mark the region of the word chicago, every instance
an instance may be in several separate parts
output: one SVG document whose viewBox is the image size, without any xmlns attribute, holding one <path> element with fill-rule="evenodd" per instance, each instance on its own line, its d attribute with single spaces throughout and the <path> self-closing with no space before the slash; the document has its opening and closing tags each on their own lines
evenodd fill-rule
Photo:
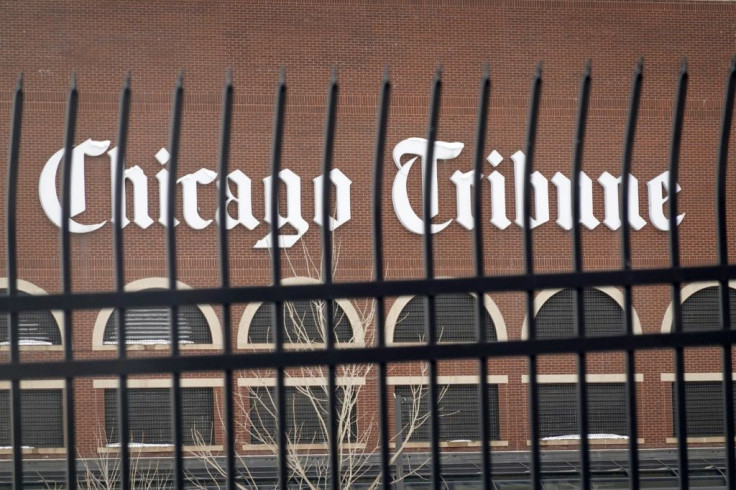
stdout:
<svg viewBox="0 0 736 490">
<path fill-rule="evenodd" d="M 409 138 L 398 143 L 393 150 L 393 160 L 397 168 L 392 187 L 392 201 L 396 217 L 406 229 L 417 234 L 423 234 L 423 220 L 419 215 L 421 207 L 410 204 L 407 185 L 410 171 L 419 158 L 423 176 L 426 166 L 427 139 Z M 571 179 L 558 172 L 548 179 L 537 170 L 531 177 L 533 200 L 531 226 L 536 227 L 550 221 L 549 184 L 556 186 L 557 204 L 557 225 L 566 230 L 572 229 Z M 110 190 L 114 189 L 117 148 L 110 148 L 110 141 L 96 141 L 90 139 L 73 148 L 71 174 L 71 219 L 86 210 L 85 175 L 85 157 L 99 157 L 106 153 L 109 158 L 111 181 Z M 230 229 L 240 225 L 251 231 L 261 224 L 252 212 L 251 179 L 240 170 L 235 170 L 227 175 L 227 200 L 226 227 Z M 295 233 L 279 236 L 279 246 L 285 248 L 291 247 L 309 230 L 309 222 L 302 217 L 301 178 L 291 170 L 283 169 L 278 176 L 285 188 L 285 217 L 278 213 L 278 226 L 290 225 Z M 198 204 L 199 187 L 216 183 L 217 172 L 203 168 L 176 179 L 182 191 L 182 217 L 189 227 L 200 231 L 220 218 L 215 210 L 213 219 L 202 218 Z M 64 150 L 55 153 L 46 163 L 39 178 L 39 198 L 45 214 L 57 227 L 61 225 L 61 207 L 56 184 Z M 486 159 L 493 170 L 486 178 L 490 184 L 491 212 L 490 222 L 502 231 L 511 225 L 506 206 L 506 177 L 497 169 L 504 159 L 495 149 Z M 145 230 L 155 222 L 149 215 L 148 196 L 148 178 L 138 165 L 124 169 L 123 179 L 132 187 L 133 205 L 133 223 Z M 457 170 L 449 177 L 455 188 L 456 222 L 470 231 L 475 226 L 472 211 L 473 171 L 463 172 Z M 665 205 L 669 198 L 668 172 L 664 172 L 647 182 L 648 212 L 651 225 L 660 230 L 668 230 L 669 222 L 665 214 Z M 330 180 L 335 189 L 335 214 L 329 218 L 331 231 L 351 220 L 351 180 L 340 170 L 336 168 L 330 172 Z M 596 181 L 603 189 L 604 207 L 603 224 L 611 230 L 620 229 L 619 192 L 621 178 L 604 171 Z M 434 151 L 430 214 L 433 219 L 439 214 L 437 166 L 458 157 L 464 148 L 464 143 L 436 141 Z M 510 158 L 513 168 L 514 224 L 523 227 L 522 202 L 525 154 L 518 150 Z M 602 223 L 593 213 L 593 181 L 582 171 L 580 175 L 581 224 L 592 231 Z M 639 182 L 630 174 L 629 225 L 638 231 L 647 224 L 639 209 Z M 168 169 L 162 168 L 155 176 L 158 183 L 159 205 L 159 224 L 166 226 Z M 320 175 L 314 179 L 314 222 L 321 226 L 321 191 L 324 178 Z M 264 222 L 271 223 L 270 194 L 272 176 L 264 177 Z M 90 233 L 104 226 L 107 221 L 90 224 L 83 224 L 70 219 L 71 233 Z M 169 162 L 169 153 L 163 148 L 154 157 L 163 167 Z M 439 233 L 452 223 L 452 219 L 431 225 L 431 233 Z M 270 233 L 255 243 L 255 248 L 268 248 L 271 244 Z M 131 222 L 126 216 L 126 204 L 123 196 L 123 228 Z M 230 213 L 230 204 L 234 204 L 235 218 Z M 684 219 L 682 214 L 677 217 L 677 225 Z M 115 203 L 112 198 L 113 216 Z"/>
</svg>

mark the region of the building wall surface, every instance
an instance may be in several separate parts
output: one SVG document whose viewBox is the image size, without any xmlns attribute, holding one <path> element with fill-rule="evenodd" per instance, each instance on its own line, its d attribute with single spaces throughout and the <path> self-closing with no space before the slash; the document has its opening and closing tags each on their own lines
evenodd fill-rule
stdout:
<svg viewBox="0 0 736 490">
<path fill-rule="evenodd" d="M 680 228 L 682 265 L 714 264 L 717 260 L 715 234 L 715 159 L 725 74 L 735 50 L 736 4 L 729 1 L 362 1 L 312 1 L 184 2 L 176 3 L 0 2 L 0 144 L 5 152 L 13 87 L 22 71 L 26 97 L 20 160 L 18 260 L 19 277 L 51 293 L 60 292 L 59 230 L 43 212 L 38 195 L 39 175 L 51 156 L 63 147 L 66 92 L 72 71 L 77 72 L 81 103 L 75 142 L 116 140 L 119 89 L 126 71 L 132 73 L 132 101 L 127 166 L 138 165 L 148 178 L 148 214 L 156 222 L 144 230 L 131 222 L 124 237 L 126 282 L 166 276 L 165 228 L 160 223 L 157 151 L 168 146 L 172 87 L 180 69 L 184 74 L 184 108 L 179 175 L 217 167 L 222 82 L 227 68 L 232 66 L 235 92 L 231 170 L 239 169 L 252 180 L 252 207 L 258 226 L 251 230 L 239 225 L 229 232 L 231 277 L 233 286 L 270 284 L 269 250 L 253 246 L 267 235 L 263 180 L 269 173 L 275 87 L 280 67 L 285 68 L 288 91 L 282 167 L 301 176 L 301 212 L 310 229 L 285 255 L 284 276 L 317 277 L 308 264 L 320 261 L 320 226 L 314 222 L 314 178 L 320 175 L 327 85 L 332 68 L 337 68 L 340 86 L 334 165 L 351 179 L 351 220 L 335 231 L 335 281 L 364 281 L 372 278 L 370 190 L 378 88 L 385 66 L 390 68 L 392 91 L 383 195 L 385 271 L 388 279 L 423 278 L 422 238 L 403 227 L 393 209 L 391 188 L 396 172 L 390 150 L 409 137 L 425 137 L 430 87 L 436 68 L 441 65 L 443 85 L 438 141 L 465 143 L 461 155 L 438 165 L 439 211 L 434 222 L 454 221 L 434 236 L 436 276 L 457 277 L 473 275 L 472 233 L 458 224 L 453 173 L 471 171 L 478 84 L 485 62 L 490 62 L 492 90 L 486 148 L 504 157 L 496 169 L 506 178 L 506 211 L 511 222 L 515 217 L 513 154 L 524 147 L 530 80 L 538 61 L 545 62 L 535 168 L 550 180 L 557 171 L 569 177 L 580 74 L 586 59 L 592 60 L 592 87 L 583 170 L 593 181 L 593 214 L 602 224 L 582 232 L 585 270 L 620 269 L 619 233 L 604 226 L 603 189 L 595 180 L 606 171 L 618 177 L 632 72 L 640 56 L 644 61 L 644 83 L 632 172 L 639 181 L 639 207 L 647 226 L 632 233 L 633 268 L 667 267 L 670 262 L 666 231 L 656 229 L 649 214 L 648 183 L 667 170 L 676 75 L 684 56 L 690 72 L 681 156 L 679 208 L 685 215 Z M 114 290 L 114 266 L 110 195 L 110 158 L 101 155 L 86 158 L 86 211 L 74 218 L 85 225 L 107 221 L 99 230 L 72 237 L 73 290 L 78 292 Z M 672 352 L 656 351 L 637 354 L 640 433 L 643 447 L 673 447 L 671 383 L 661 376 L 674 371 Z M 490 361 L 490 373 L 508 378 L 498 387 L 502 450 L 528 449 L 526 359 L 504 358 Z M 176 229 L 179 281 L 195 289 L 220 285 L 216 223 L 197 231 L 185 224 L 180 205 L 175 213 L 182 222 Z M 484 180 L 484 266 L 488 275 L 501 276 L 523 272 L 522 231 L 515 223 L 502 230 L 490 224 L 490 185 Z M 559 195 L 550 183 L 550 221 L 534 229 L 536 272 L 571 271 L 571 235 L 556 224 Z M 78 426 L 81 453 L 94 454 L 104 414 L 103 393 L 85 378 L 75 382 L 79 421 L 93 416 L 95 422 Z M 634 306 L 643 333 L 660 333 L 671 298 L 669 287 L 635 287 Z M 73 350 L 79 359 L 115 357 L 116 352 L 92 349 L 92 333 L 99 311 L 75 312 Z M 490 294 L 503 320 L 509 341 L 521 339 L 525 315 L 523 294 Z M 686 358 L 687 372 L 711 373 L 720 371 L 720 353 L 714 349 L 691 349 Z M 623 355 L 590 355 L 590 374 L 624 374 Z M 541 375 L 573 375 L 576 367 L 571 355 L 540 358 Z M 213 219 L 217 192 L 212 184 L 199 187 L 198 207 L 203 219 Z M 440 365 L 441 376 L 471 376 L 477 374 L 474 362 L 445 362 Z M 368 374 L 360 410 L 368 414 L 376 408 L 375 369 Z M 29 347 L 22 352 L 23 360 L 61 359 L 61 350 Z M 415 209 L 420 210 L 419 164 L 409 176 L 409 197 Z M 236 339 L 248 299 L 233 307 L 232 338 Z M 391 376 L 420 375 L 420 365 L 390 365 Z M 148 348 L 131 351 L 131 355 L 156 355 L 166 351 Z M 5 275 L 5 247 L 1 247 L 0 275 Z M 733 199 L 728 202 L 729 222 L 736 216 Z M 132 218 L 132 192 L 128 191 L 128 217 Z M 0 193 L 6 194 L 3 165 Z M 196 348 L 184 354 L 211 352 Z M 388 298 L 387 311 L 397 298 Z"/>
</svg>

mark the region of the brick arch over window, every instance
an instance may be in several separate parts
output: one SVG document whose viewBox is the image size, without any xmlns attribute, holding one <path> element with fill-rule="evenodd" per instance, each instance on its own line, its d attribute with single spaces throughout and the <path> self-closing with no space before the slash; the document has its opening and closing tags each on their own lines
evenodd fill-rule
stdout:
<svg viewBox="0 0 736 490">
<path fill-rule="evenodd" d="M 439 342 L 472 342 L 477 340 L 475 317 L 475 294 L 459 293 L 436 296 L 435 305 L 437 324 L 437 333 Z M 389 312 L 386 319 L 386 337 L 390 343 L 409 342 L 425 342 L 425 330 L 424 317 L 425 299 L 421 296 L 403 296 L 396 299 Z M 484 294 L 483 299 L 485 313 L 484 320 L 488 341 L 507 341 L 507 334 L 505 322 L 498 308 L 491 298 Z"/>
<path fill-rule="evenodd" d="M 535 298 L 534 303 L 536 336 L 541 339 L 572 337 L 576 335 L 574 323 L 574 291 L 570 289 L 555 289 L 541 291 Z M 619 335 L 624 333 L 623 314 L 624 299 L 622 294 L 618 289 L 610 287 L 584 289 L 584 295 L 585 323 L 586 335 L 590 337 L 598 336 Z M 632 308 L 632 325 L 634 334 L 642 334 L 640 321 L 637 312 Z M 528 339 L 528 318 L 525 317 L 521 334 L 522 339 Z"/>
<path fill-rule="evenodd" d="M 720 329 L 720 301 L 719 282 L 701 282 L 687 285 L 681 289 L 682 314 L 682 323 L 683 331 L 704 331 Z M 736 328 L 736 289 L 736 281 L 729 281 L 729 300 L 731 315 L 731 328 Z M 672 330 L 674 317 L 673 305 L 671 301 L 664 315 L 661 327 L 661 333 L 668 333 Z"/>
<path fill-rule="evenodd" d="M 304 344 L 303 339 L 308 338 L 312 345 L 319 345 L 323 343 L 324 334 L 321 325 L 321 305 L 314 301 L 295 301 L 284 305 L 283 318 L 286 329 L 285 344 L 290 345 Z M 274 341 L 272 335 L 272 310 L 271 306 L 266 307 L 260 302 L 248 304 L 239 323 L 237 341 L 237 348 L 271 348 Z M 364 345 L 365 335 L 363 323 L 359 314 L 350 301 L 346 299 L 336 299 L 333 303 L 333 324 L 336 343 L 352 343 L 356 345 Z M 320 284 L 318 280 L 305 277 L 293 277 L 282 280 L 282 284 Z"/>
<path fill-rule="evenodd" d="M 211 306 L 202 304 L 200 305 L 186 305 L 179 307 L 178 312 L 181 349 L 220 349 L 222 344 L 221 326 L 217 315 Z M 129 347 L 145 348 L 168 347 L 169 331 L 169 307 L 137 307 L 126 309 L 126 339 Z M 117 336 L 114 309 L 105 307 L 98 315 L 93 330 L 93 350 L 117 349 Z M 133 281 L 125 286 L 125 291 L 137 291 L 151 289 L 168 289 L 168 278 L 154 277 Z M 191 289 L 191 287 L 177 280 L 177 289 Z"/>
<path fill-rule="evenodd" d="M 52 346 L 61 346 L 63 342 L 63 333 L 61 327 L 63 323 L 63 315 L 58 311 L 31 311 L 21 312 L 18 317 L 19 337 L 19 344 L 23 349 L 45 348 Z M 28 281 L 17 279 L 17 285 L 18 295 L 44 295 L 48 294 L 45 290 Z M 6 348 L 9 344 L 8 321 L 7 315 L 0 315 L 0 348 Z M 8 288 L 8 278 L 0 278 L 0 294 L 6 295 Z"/>
</svg>

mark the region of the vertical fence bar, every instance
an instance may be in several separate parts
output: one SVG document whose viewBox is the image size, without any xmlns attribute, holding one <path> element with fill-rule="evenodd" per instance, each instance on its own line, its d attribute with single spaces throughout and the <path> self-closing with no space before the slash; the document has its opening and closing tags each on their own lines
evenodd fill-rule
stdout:
<svg viewBox="0 0 736 490">
<path fill-rule="evenodd" d="M 485 150 L 485 140 L 486 136 L 488 107 L 490 96 L 491 83 L 490 78 L 490 67 L 487 63 L 480 84 L 476 128 L 476 138 L 474 156 L 474 182 L 473 187 L 474 223 L 473 248 L 476 278 L 484 277 L 482 191 L 481 185 L 483 156 Z M 488 383 L 488 358 L 483 356 L 478 359 L 480 422 L 481 433 L 482 485 L 487 490 L 493 487 L 490 447 L 491 440 L 489 415 L 490 409 Z M 484 319 L 484 290 L 477 290 L 476 297 L 475 319 L 478 344 L 484 344 L 488 341 Z"/>
<path fill-rule="evenodd" d="M 130 84 L 130 72 L 125 77 L 120 96 L 118 131 L 118 143 L 114 169 L 115 175 L 113 194 L 114 209 L 113 226 L 113 248 L 115 256 L 115 286 L 118 293 L 124 292 L 125 279 L 124 266 L 124 248 L 122 222 L 125 210 L 123 208 L 124 184 L 124 173 L 127 143 L 131 93 Z M 118 424 L 120 451 L 119 455 L 120 461 L 120 483 L 122 489 L 129 489 L 131 485 L 130 477 L 129 452 L 129 433 L 127 376 L 122 373 L 119 377 L 118 394 Z M 118 344 L 118 357 L 122 362 L 127 358 L 127 344 L 125 315 L 126 308 L 117 308 L 116 324 Z"/>
<path fill-rule="evenodd" d="M 542 63 L 540 62 L 537 67 L 532 83 L 525 147 L 525 164 L 523 196 L 523 230 L 524 252 L 524 267 L 527 279 L 531 282 L 534 272 L 532 233 L 531 224 L 531 177 L 533 170 L 533 163 L 542 81 Z M 537 370 L 537 355 L 529 355 L 529 391 L 530 436 L 532 445 L 531 460 L 532 466 L 531 470 L 532 488 L 536 490 L 541 490 L 541 462 L 539 438 L 539 405 Z M 526 310 L 528 325 L 528 341 L 536 340 L 536 331 L 534 317 L 534 291 L 530 286 L 526 293 Z"/>
<path fill-rule="evenodd" d="M 6 261 L 8 280 L 7 295 L 12 298 L 17 295 L 17 196 L 18 172 L 24 95 L 23 90 L 23 75 L 19 74 L 13 100 L 10 140 L 8 156 L 8 174 L 6 194 Z M 23 486 L 22 433 L 21 414 L 21 400 L 20 381 L 14 378 L 10 385 L 10 417 L 12 425 L 11 432 L 13 489 L 20 490 Z M 9 362 L 13 364 L 20 364 L 18 321 L 18 313 L 10 311 L 7 315 L 9 341 L 10 345 Z"/>
<path fill-rule="evenodd" d="M 76 71 L 71 76 L 71 83 L 68 95 L 63 165 L 62 172 L 62 203 L 61 230 L 62 294 L 71 295 L 70 219 L 72 156 L 74 143 L 77 114 L 78 96 Z M 65 435 L 67 446 L 66 470 L 67 478 L 67 489 L 76 489 L 76 453 L 73 378 L 66 377 L 65 382 L 64 406 L 65 422 Z M 70 309 L 63 309 L 64 326 L 64 361 L 73 362 L 72 315 Z"/>
<path fill-rule="evenodd" d="M 643 62 L 640 58 L 634 73 L 629 103 L 623 150 L 621 175 L 622 180 L 620 197 L 621 217 L 621 240 L 622 270 L 631 271 L 630 216 L 630 208 L 629 204 L 631 163 L 641 94 Z M 630 476 L 629 485 L 632 490 L 639 490 L 639 467 L 637 414 L 635 364 L 635 352 L 631 350 L 626 350 L 626 382 L 627 404 L 627 417 L 629 441 Z M 624 327 L 626 335 L 633 335 L 633 301 L 632 288 L 629 284 L 624 289 Z"/>
<path fill-rule="evenodd" d="M 173 95 L 169 150 L 170 156 L 168 164 L 169 175 L 167 183 L 166 235 L 166 245 L 168 272 L 168 286 L 170 291 L 176 291 L 177 280 L 175 225 L 176 184 L 178 169 L 178 160 L 181 125 L 183 90 L 183 72 L 179 71 Z M 180 489 L 184 487 L 182 435 L 182 412 L 181 401 L 180 372 L 172 372 L 171 410 L 172 420 L 172 440 L 174 447 L 174 480 L 175 488 Z M 178 307 L 173 305 L 170 309 L 170 351 L 171 357 L 179 357 Z"/>
<path fill-rule="evenodd" d="M 287 89 L 285 79 L 285 70 L 281 68 L 276 92 L 271 163 L 271 189 L 268 216 L 270 220 L 271 230 L 271 244 L 272 282 L 274 286 L 279 286 L 281 282 L 281 272 L 278 213 L 278 196 L 285 109 Z M 286 404 L 284 374 L 284 368 L 278 367 L 276 375 L 276 406 L 277 430 L 279 487 L 283 490 L 288 489 L 287 431 L 286 422 Z M 273 308 L 274 347 L 275 353 L 282 353 L 284 340 L 282 302 L 276 301 Z"/>
<path fill-rule="evenodd" d="M 381 283 L 384 279 L 383 258 L 382 205 L 383 169 L 391 86 L 388 67 L 386 67 L 381 85 L 377 118 L 376 140 L 375 140 L 372 202 L 373 216 L 373 250 L 374 280 Z M 382 487 L 386 490 L 391 488 L 391 477 L 389 461 L 389 426 L 387 391 L 387 367 L 384 361 L 378 363 L 379 378 L 378 385 L 379 435 Z M 385 298 L 381 296 L 375 299 L 377 346 L 381 348 L 386 346 L 385 327 Z"/>
<path fill-rule="evenodd" d="M 677 225 L 677 183 L 681 140 L 688 79 L 687 62 L 683 59 L 678 78 L 676 97 L 674 106 L 670 152 L 668 187 L 669 187 L 669 231 L 670 265 L 672 269 L 680 268 L 679 249 L 679 237 Z M 675 411 L 677 428 L 679 481 L 681 488 L 688 488 L 689 480 L 687 437 L 686 400 L 684 373 L 684 351 L 683 347 L 676 347 L 675 352 Z M 674 281 L 672 285 L 673 321 L 673 331 L 678 333 L 682 332 L 682 316 L 680 286 L 680 282 Z"/>
<path fill-rule="evenodd" d="M 588 59 L 581 77 L 579 102 L 575 134 L 573 145 L 572 180 L 571 188 L 572 198 L 572 250 L 574 274 L 581 274 L 583 269 L 582 258 L 583 254 L 580 233 L 580 175 L 582 166 L 583 150 L 589 100 L 591 78 L 590 69 L 590 63 Z M 579 352 L 577 357 L 578 377 L 578 383 L 577 388 L 580 437 L 581 488 L 586 489 L 590 488 L 590 463 L 588 433 L 589 429 L 588 407 L 587 402 L 586 357 L 584 352 Z M 574 289 L 575 304 L 573 317 L 578 337 L 584 339 L 586 335 L 585 328 L 584 289 L 580 287 Z"/>
<path fill-rule="evenodd" d="M 323 179 L 321 192 L 322 204 L 321 214 L 322 222 L 322 250 L 323 282 L 328 285 L 332 283 L 332 250 L 330 216 L 331 175 L 336 119 L 337 102 L 339 87 L 337 81 L 337 69 L 333 68 L 328 90 L 323 155 L 322 175 Z M 336 368 L 335 364 L 328 364 L 328 410 L 329 418 L 328 423 L 330 482 L 330 487 L 334 490 L 340 489 L 340 448 L 337 403 Z M 335 349 L 335 337 L 332 324 L 333 306 L 333 298 L 325 298 L 323 322 L 326 347 L 329 352 Z"/>
<path fill-rule="evenodd" d="M 442 84 L 441 80 L 442 72 L 438 66 L 433 82 L 430 103 L 430 110 L 427 133 L 427 147 L 425 157 L 425 171 L 423 177 L 423 200 L 424 254 L 425 276 L 428 280 L 434 279 L 434 270 L 432 236 L 432 204 L 434 196 L 432 188 L 434 181 L 435 166 L 434 161 L 434 152 Z M 438 404 L 437 363 L 436 359 L 429 359 L 429 391 L 432 479 L 434 488 L 439 488 L 441 483 L 441 467 L 439 445 L 440 434 Z M 431 346 L 437 344 L 435 301 L 435 297 L 432 293 L 425 297 L 425 316 L 427 344 Z"/>
<path fill-rule="evenodd" d="M 229 263 L 229 254 L 227 230 L 228 216 L 226 206 L 228 180 L 227 179 L 230 150 L 233 96 L 232 70 L 228 68 L 223 90 L 219 158 L 218 217 L 219 215 L 218 230 L 221 286 L 224 290 L 230 287 Z M 226 369 L 223 373 L 224 419 L 224 436 L 226 475 L 226 489 L 235 490 L 235 434 L 233 396 L 233 381 L 232 370 Z M 223 302 L 222 307 L 222 315 L 223 321 L 222 334 L 223 342 L 222 351 L 225 356 L 232 352 L 231 337 L 231 303 Z"/>
<path fill-rule="evenodd" d="M 736 56 L 732 61 L 726 81 L 723 104 L 717 161 L 717 189 L 716 200 L 717 222 L 717 242 L 719 261 L 719 265 L 725 268 L 728 264 L 728 254 L 726 197 L 727 175 L 728 149 L 733 115 L 734 95 L 736 88 Z M 726 454 L 726 466 L 727 486 L 733 487 L 736 483 L 736 449 L 734 445 L 735 430 L 734 425 L 734 416 L 732 352 L 730 344 L 724 344 L 722 355 L 724 420 L 724 430 Z M 721 328 L 725 330 L 731 330 L 730 292 L 728 280 L 722 279 L 719 286 L 720 302 Z"/>
</svg>

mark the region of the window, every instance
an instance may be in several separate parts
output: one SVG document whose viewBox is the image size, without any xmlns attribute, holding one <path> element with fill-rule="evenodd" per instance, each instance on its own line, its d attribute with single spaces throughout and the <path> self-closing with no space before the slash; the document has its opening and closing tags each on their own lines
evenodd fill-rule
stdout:
<svg viewBox="0 0 736 490">
<path fill-rule="evenodd" d="M 165 445 L 172 444 L 171 401 L 171 388 L 137 388 L 128 390 L 130 443 L 142 445 Z M 209 388 L 181 388 L 182 404 L 182 440 L 184 445 L 212 445 L 214 438 L 214 415 L 213 390 Z M 105 415 L 105 428 L 108 444 L 113 445 L 119 443 L 118 428 L 118 398 L 117 389 L 104 389 Z"/>
<path fill-rule="evenodd" d="M 724 437 L 723 395 L 723 385 L 721 381 L 686 381 L 685 386 L 687 437 Z M 673 417 L 673 435 L 677 437 L 677 425 L 675 415 L 675 385 L 672 383 Z"/>
<path fill-rule="evenodd" d="M 539 384 L 540 438 L 577 438 L 579 433 L 579 415 L 577 403 L 577 383 L 572 383 Z M 625 383 L 591 383 L 587 385 L 588 397 L 589 437 L 609 439 L 628 435 Z"/>
<path fill-rule="evenodd" d="M 690 332 L 697 331 L 716 330 L 721 328 L 720 323 L 720 316 L 721 308 L 719 286 L 708 286 L 697 291 L 685 299 L 682 304 L 682 323 L 683 331 Z M 729 297 L 730 311 L 732 312 L 731 321 L 731 328 L 736 328 L 736 290 L 729 288 Z"/>
<path fill-rule="evenodd" d="M 435 305 L 437 336 L 439 342 L 471 342 L 477 340 L 476 319 L 475 321 L 477 297 L 469 294 L 450 294 L 435 297 Z M 394 325 L 393 342 L 426 342 L 425 305 L 427 300 L 423 297 L 417 296 L 410 299 L 405 305 L 394 321 L 386 321 Z M 488 311 L 484 307 L 484 326 L 488 341 L 497 341 L 496 329 Z"/>
<path fill-rule="evenodd" d="M 327 444 L 327 424 L 329 415 L 327 386 L 290 386 L 285 388 L 286 398 L 286 413 L 287 437 L 290 444 Z M 274 391 L 273 387 L 260 386 L 249 388 L 249 427 L 252 444 L 264 444 L 273 445 L 277 443 L 277 426 Z M 339 419 L 338 428 L 344 443 L 355 442 L 357 437 L 357 408 L 355 402 L 355 391 L 339 387 L 337 399 Z M 353 397 L 346 406 L 346 396 Z"/>
<path fill-rule="evenodd" d="M 165 348 L 170 344 L 170 307 L 134 307 L 125 310 L 125 323 L 126 343 L 130 349 L 143 350 Z M 196 350 L 205 349 L 219 349 L 222 344 L 222 335 L 218 316 L 212 307 L 206 304 L 182 305 L 177 310 L 177 317 L 180 348 Z M 93 350 L 115 350 L 118 344 L 117 319 L 118 312 L 111 308 L 105 308 L 99 312 L 95 321 L 92 338 Z M 125 286 L 125 292 L 132 292 L 146 290 L 168 290 L 168 278 L 150 277 L 133 281 Z M 178 290 L 191 289 L 185 283 L 177 282 L 176 286 Z"/>
<path fill-rule="evenodd" d="M 125 310 L 125 322 L 126 344 L 154 345 L 161 344 L 168 345 L 170 340 L 170 308 L 148 308 L 131 308 Z M 212 336 L 206 319 L 198 307 L 194 305 L 185 305 L 178 308 L 177 312 L 178 316 L 179 340 L 180 344 L 212 344 Z M 109 345 L 117 344 L 117 332 L 116 319 L 119 312 L 115 311 L 108 319 L 105 325 L 103 343 Z"/>
<path fill-rule="evenodd" d="M 283 321 L 285 330 L 284 342 L 293 344 L 314 343 L 325 343 L 324 332 L 324 312 L 326 304 L 324 301 L 295 301 L 282 304 Z M 249 344 L 273 344 L 273 309 L 271 305 L 261 304 L 258 308 L 251 320 L 247 338 Z M 332 323 L 335 342 L 350 342 L 354 340 L 352 327 L 344 309 L 338 303 L 333 301 L 332 313 Z"/>
<path fill-rule="evenodd" d="M 63 425 L 62 389 L 23 389 L 21 393 L 21 438 L 23 447 L 44 448 L 59 448 L 64 447 Z M 1 390 L 0 395 L 0 446 L 11 446 L 11 441 L 10 390 Z"/>
<path fill-rule="evenodd" d="M 577 335 L 574 319 L 575 301 L 574 291 L 570 289 L 564 289 L 555 293 L 545 301 L 539 309 L 535 317 L 535 330 L 537 338 L 545 339 L 573 337 Z M 585 335 L 589 337 L 618 335 L 624 333 L 623 316 L 623 308 L 608 293 L 598 289 L 584 289 L 583 298 L 585 322 Z"/>
<path fill-rule="evenodd" d="M 52 314 L 48 311 L 34 311 L 30 312 L 21 312 L 18 316 L 19 346 L 40 346 L 61 345 L 62 341 L 59 326 Z M 0 345 L 5 346 L 9 345 L 8 317 L 5 313 L 0 316 Z M 18 291 L 18 296 L 29 296 L 27 292 Z M 0 289 L 0 294 L 7 295 L 7 289 Z"/>
<path fill-rule="evenodd" d="M 481 440 L 480 427 L 480 406 L 478 402 L 478 384 L 454 384 L 452 385 L 439 385 L 438 409 L 439 413 L 440 431 L 439 440 L 444 442 L 459 441 L 477 441 Z M 419 386 L 395 386 L 394 396 L 401 399 L 401 428 L 405 438 L 411 426 L 413 429 L 410 438 L 404 442 L 431 442 L 429 415 L 429 390 L 427 385 Z M 498 408 L 498 386 L 489 383 L 488 387 L 490 412 L 488 415 L 490 423 L 490 435 L 492 440 L 500 440 Z"/>
</svg>

